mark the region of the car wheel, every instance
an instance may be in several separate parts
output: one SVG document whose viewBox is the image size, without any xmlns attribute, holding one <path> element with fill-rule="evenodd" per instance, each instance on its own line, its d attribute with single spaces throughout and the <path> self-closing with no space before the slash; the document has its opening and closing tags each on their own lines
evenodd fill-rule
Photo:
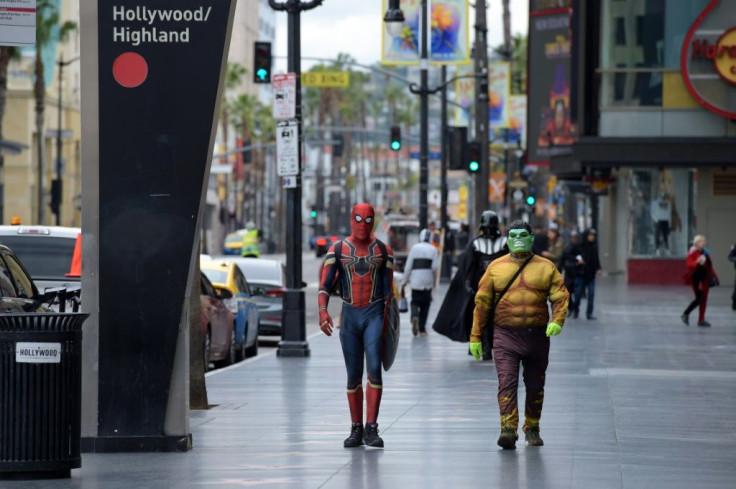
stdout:
<svg viewBox="0 0 736 489">
<path fill-rule="evenodd" d="M 209 370 L 210 360 L 211 335 L 211 333 L 208 326 L 205 337 L 203 341 L 203 358 L 204 372 L 207 372 Z"/>
</svg>

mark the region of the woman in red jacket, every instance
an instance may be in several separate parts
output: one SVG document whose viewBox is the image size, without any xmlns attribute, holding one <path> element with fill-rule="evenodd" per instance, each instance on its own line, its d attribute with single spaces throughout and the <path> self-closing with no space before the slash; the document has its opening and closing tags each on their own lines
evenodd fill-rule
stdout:
<svg viewBox="0 0 736 489">
<path fill-rule="evenodd" d="M 689 315 L 692 310 L 699 306 L 699 313 L 698 326 L 705 327 L 711 326 L 711 324 L 705 320 L 705 312 L 707 303 L 708 293 L 711 283 L 718 283 L 718 278 L 713 266 L 709 250 L 705 248 L 706 238 L 702 235 L 696 235 L 693 240 L 693 245 L 690 249 L 687 256 L 686 263 L 688 269 L 687 278 L 692 287 L 695 297 L 680 317 L 685 325 L 689 325 Z"/>
</svg>

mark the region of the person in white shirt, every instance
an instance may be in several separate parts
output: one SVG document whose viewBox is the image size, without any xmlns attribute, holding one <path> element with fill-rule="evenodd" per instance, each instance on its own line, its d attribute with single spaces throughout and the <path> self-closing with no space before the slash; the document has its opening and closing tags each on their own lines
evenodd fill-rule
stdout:
<svg viewBox="0 0 736 489">
<path fill-rule="evenodd" d="M 402 283 L 402 288 L 408 284 L 411 289 L 411 311 L 412 331 L 413 335 L 427 336 L 426 323 L 430 305 L 432 300 L 432 291 L 435 285 L 438 262 L 438 252 L 431 242 L 432 232 L 424 228 L 420 233 L 419 242 L 412 246 L 405 265 Z"/>
</svg>

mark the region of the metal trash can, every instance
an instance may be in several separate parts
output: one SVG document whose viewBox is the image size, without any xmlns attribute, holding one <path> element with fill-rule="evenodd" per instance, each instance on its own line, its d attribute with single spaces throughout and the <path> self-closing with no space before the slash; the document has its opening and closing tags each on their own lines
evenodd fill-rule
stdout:
<svg viewBox="0 0 736 489">
<path fill-rule="evenodd" d="M 71 469 L 81 467 L 81 386 L 82 324 L 89 314 L 83 313 L 0 313 L 0 477 L 30 476 L 49 477 L 71 477 Z"/>
</svg>

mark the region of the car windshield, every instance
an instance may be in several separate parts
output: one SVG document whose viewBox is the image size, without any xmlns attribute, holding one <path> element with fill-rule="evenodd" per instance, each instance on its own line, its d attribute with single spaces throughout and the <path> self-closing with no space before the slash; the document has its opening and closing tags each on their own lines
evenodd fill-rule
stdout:
<svg viewBox="0 0 736 489">
<path fill-rule="evenodd" d="M 238 235 L 230 235 L 226 236 L 225 241 L 227 243 L 242 243 L 242 236 Z"/>
<path fill-rule="evenodd" d="M 278 268 L 274 267 L 262 267 L 258 266 L 254 267 L 244 266 L 242 268 L 249 282 L 253 283 L 265 281 L 278 281 L 279 277 Z"/>
<path fill-rule="evenodd" d="M 227 271 L 221 270 L 202 269 L 202 271 L 206 276 L 212 283 L 225 284 L 227 283 Z"/>
<path fill-rule="evenodd" d="M 70 270 L 75 244 L 75 239 L 49 237 L 5 236 L 0 238 L 0 243 L 7 246 L 17 255 L 33 278 L 58 278 L 63 279 Z"/>
</svg>

